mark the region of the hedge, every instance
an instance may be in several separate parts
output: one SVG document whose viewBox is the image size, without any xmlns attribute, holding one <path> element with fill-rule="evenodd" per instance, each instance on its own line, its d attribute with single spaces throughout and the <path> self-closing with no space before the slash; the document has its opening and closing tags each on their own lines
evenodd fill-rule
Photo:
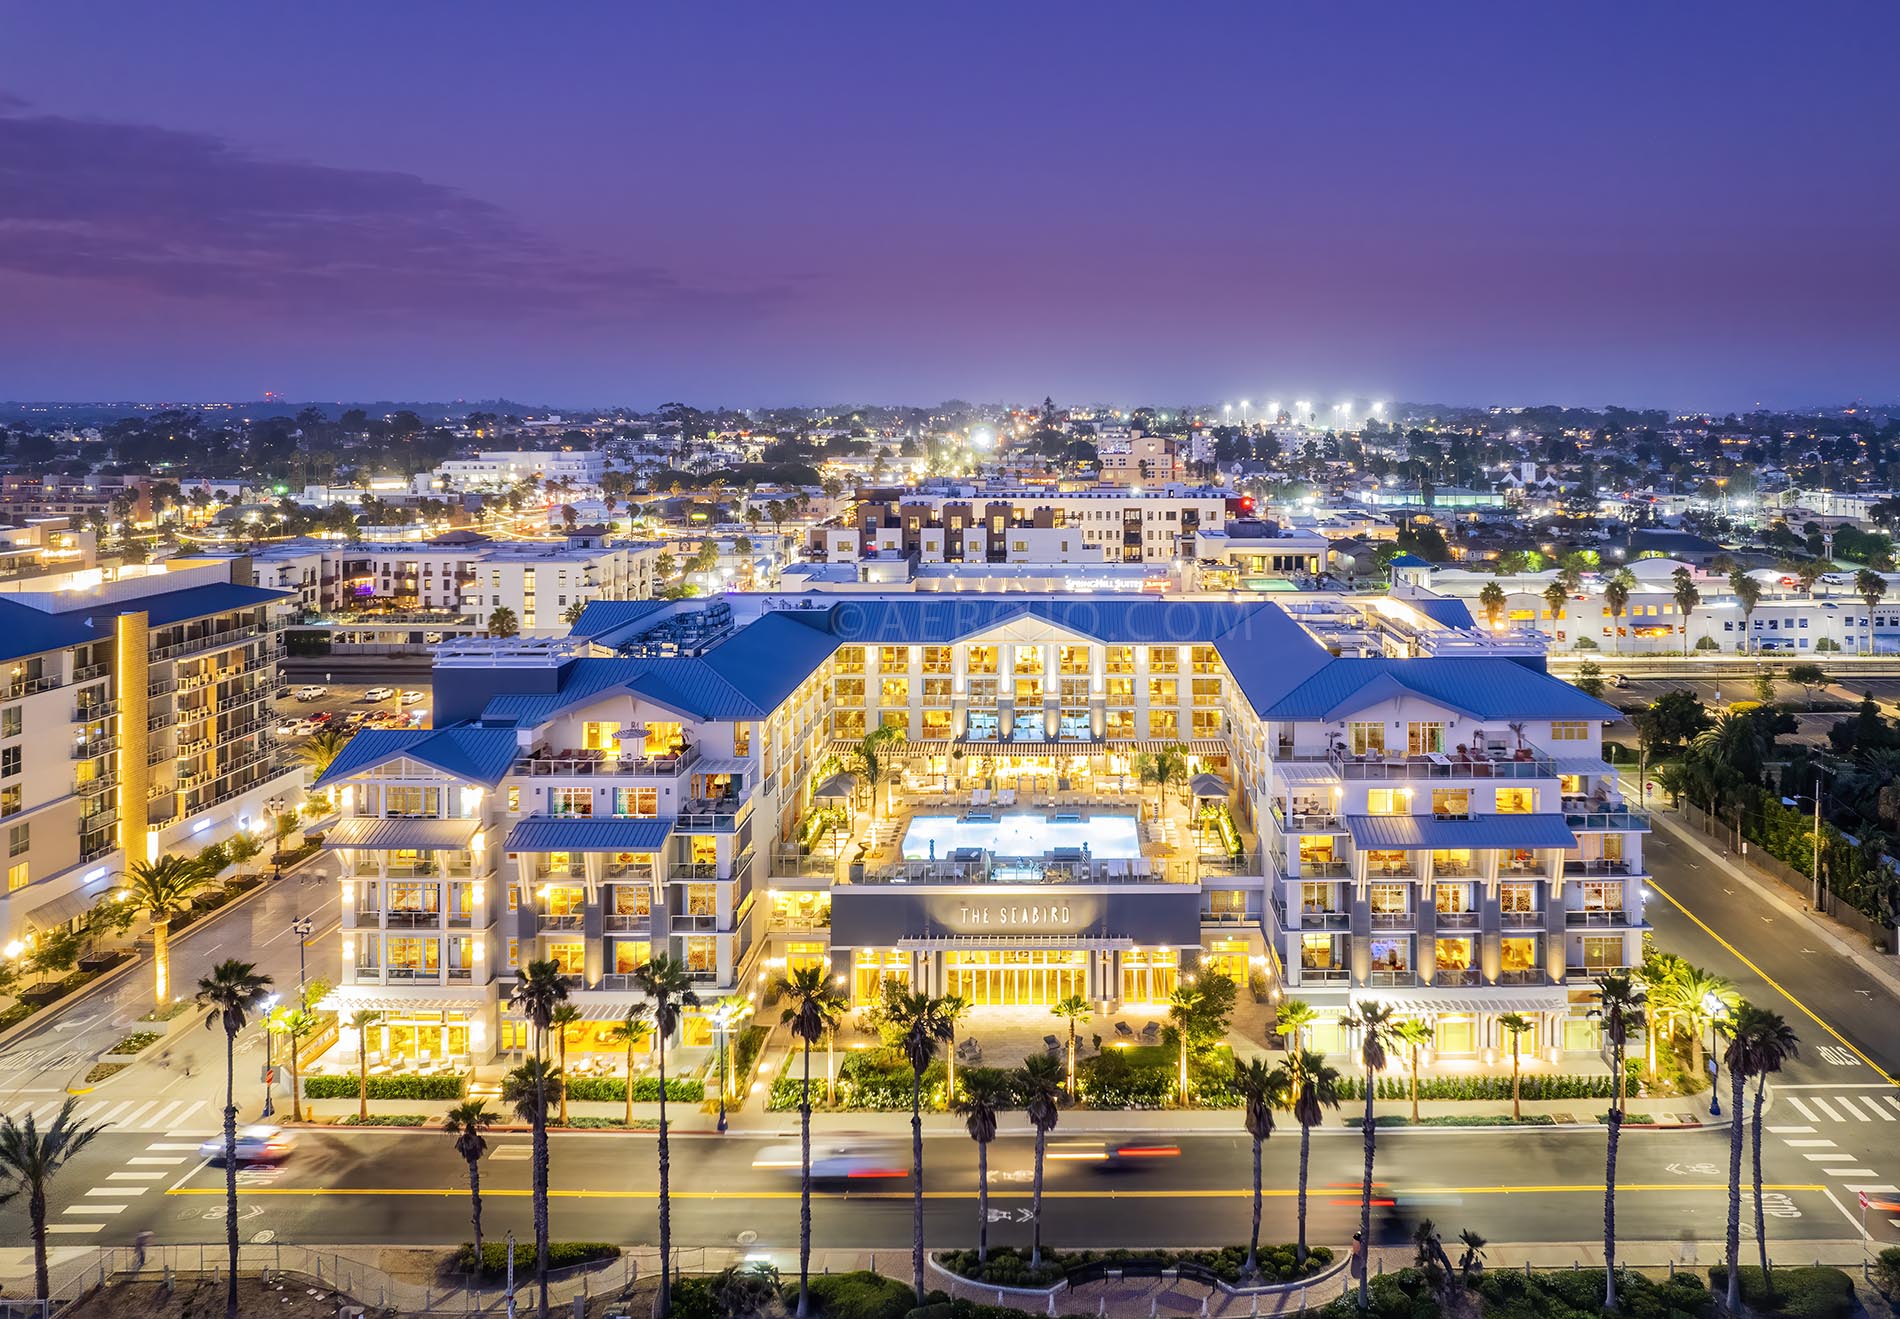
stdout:
<svg viewBox="0 0 1900 1319">
<path fill-rule="evenodd" d="M 466 1095 L 467 1075 L 456 1074 L 433 1076 L 397 1075 L 369 1076 L 367 1080 L 367 1098 L 374 1100 L 459 1100 Z M 360 1093 L 358 1076 L 342 1074 L 319 1074 L 303 1078 L 305 1097 L 311 1099 L 357 1099 Z"/>
<path fill-rule="evenodd" d="M 1521 1076 L 1521 1096 L 1523 1100 L 1613 1099 L 1616 1084 L 1612 1076 L 1551 1075 L 1539 1073 Z M 1417 1096 L 1422 1100 L 1479 1101 L 1511 1100 L 1513 1091 L 1512 1078 L 1508 1076 L 1420 1077 Z M 1411 1096 L 1410 1076 L 1388 1076 L 1376 1080 L 1374 1099 L 1407 1100 Z M 1363 1101 L 1363 1082 L 1357 1078 L 1342 1078 L 1338 1088 L 1342 1101 Z"/>
<path fill-rule="evenodd" d="M 624 1103 L 626 1099 L 626 1084 L 623 1077 L 574 1077 L 567 1081 L 567 1096 L 570 1102 L 611 1102 Z M 669 1101 L 696 1103 L 705 1098 L 704 1082 L 696 1079 L 669 1077 L 666 1084 L 666 1096 Z M 659 1077 L 650 1075 L 635 1078 L 633 1094 L 633 1101 L 657 1103 L 660 1098 Z"/>
<path fill-rule="evenodd" d="M 902 1319 L 915 1305 L 915 1294 L 909 1285 L 876 1273 L 861 1271 L 811 1276 L 808 1283 L 814 1310 L 823 1319 Z M 798 1290 L 795 1282 L 782 1290 L 787 1309 L 795 1308 Z"/>
<path fill-rule="evenodd" d="M 1836 1268 L 1814 1267 L 1776 1268 L 1772 1270 L 1772 1289 L 1764 1290 L 1760 1266 L 1743 1266 L 1741 1273 L 1741 1290 L 1745 1308 L 1750 1314 L 1797 1319 L 1845 1319 L 1859 1313 L 1853 1283 L 1846 1273 Z M 1725 1295 L 1727 1283 L 1726 1265 L 1716 1265 L 1709 1269 L 1711 1291 Z"/>
<path fill-rule="evenodd" d="M 424 1114 L 372 1115 L 365 1117 L 355 1114 L 351 1114 L 338 1119 L 335 1125 L 344 1126 L 375 1127 L 420 1127 L 425 1125 L 431 1120 Z"/>
<path fill-rule="evenodd" d="M 838 1067 L 838 1103 L 829 1106 L 832 1111 L 909 1111 L 913 1079 L 911 1069 L 894 1050 L 849 1050 Z M 768 1096 L 767 1111 L 793 1111 L 799 1107 L 802 1085 L 802 1060 L 774 1079 Z M 924 1072 L 922 1089 L 925 1107 L 937 1107 L 947 1078 L 946 1065 L 938 1058 Z M 821 1059 L 815 1053 L 813 1061 L 812 1094 L 814 1109 L 827 1109 Z"/>
<path fill-rule="evenodd" d="M 550 1242 L 548 1250 L 550 1271 L 617 1258 L 621 1253 L 620 1246 L 599 1242 Z M 505 1243 L 484 1240 L 480 1264 L 481 1277 L 492 1280 L 506 1276 L 507 1248 Z M 515 1244 L 514 1259 L 517 1281 L 532 1276 L 536 1265 L 536 1249 L 533 1240 Z M 449 1265 L 452 1271 L 465 1274 L 475 1267 L 473 1243 L 462 1243 Z"/>
<path fill-rule="evenodd" d="M 1505 1269 L 1479 1273 L 1471 1285 L 1481 1298 L 1484 1319 L 1601 1319 L 1605 1276 L 1600 1268 L 1541 1272 L 1526 1276 L 1521 1270 Z M 1326 1319 L 1433 1319 L 1447 1312 L 1440 1306 L 1439 1293 L 1419 1269 L 1406 1268 L 1371 1279 L 1369 1310 L 1358 1309 L 1356 1289 L 1307 1314 Z M 1647 1319 L 1714 1319 L 1715 1300 L 1697 1276 L 1685 1270 L 1661 1281 L 1627 1270 L 1618 1271 L 1619 1313 Z M 1472 1312 L 1469 1301 L 1458 1313 Z"/>
<path fill-rule="evenodd" d="M 938 1259 L 945 1269 L 967 1279 L 1005 1286 L 1047 1287 L 1076 1269 L 1094 1263 L 1159 1262 L 1164 1268 L 1186 1263 L 1206 1268 L 1231 1285 L 1242 1283 L 1247 1252 L 1245 1246 L 1229 1246 L 1214 1250 L 1182 1251 L 1151 1250 L 1069 1251 L 1044 1250 L 1041 1266 L 1031 1270 L 1028 1254 L 1010 1246 L 992 1249 L 986 1262 L 979 1265 L 975 1250 L 940 1251 Z M 1289 1282 L 1316 1275 L 1331 1264 L 1335 1255 L 1328 1246 L 1312 1246 L 1304 1264 L 1296 1263 L 1297 1247 L 1291 1243 L 1261 1246 L 1257 1261 L 1260 1278 L 1274 1282 Z"/>
</svg>

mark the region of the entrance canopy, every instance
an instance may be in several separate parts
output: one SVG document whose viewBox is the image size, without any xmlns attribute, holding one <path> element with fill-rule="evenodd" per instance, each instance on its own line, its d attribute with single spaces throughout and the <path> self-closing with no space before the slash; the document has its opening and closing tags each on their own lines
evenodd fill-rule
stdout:
<svg viewBox="0 0 1900 1319">
<path fill-rule="evenodd" d="M 1354 991 L 1350 1003 L 1356 1008 L 1363 1003 L 1374 1003 L 1391 1008 L 1397 1016 L 1415 1016 L 1429 1013 L 1450 1014 L 1518 1013 L 1525 1014 L 1568 1010 L 1568 991 L 1560 986 L 1540 991 L 1532 990 L 1483 996 L 1473 996 L 1469 991 L 1417 989 L 1382 994 L 1374 990 Z"/>
<path fill-rule="evenodd" d="M 1228 794 L 1227 784 L 1219 775 L 1211 773 L 1200 773 L 1191 780 L 1190 787 L 1193 796 L 1197 799 L 1225 799 Z"/>
</svg>

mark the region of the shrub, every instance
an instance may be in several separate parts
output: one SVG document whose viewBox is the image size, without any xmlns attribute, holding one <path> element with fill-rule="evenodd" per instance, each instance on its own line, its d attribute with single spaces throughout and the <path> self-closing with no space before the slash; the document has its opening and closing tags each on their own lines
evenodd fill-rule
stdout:
<svg viewBox="0 0 1900 1319">
<path fill-rule="evenodd" d="M 1881 1250 L 1877 1256 L 1872 1276 L 1874 1283 L 1883 1295 L 1891 1299 L 1900 1298 L 1900 1247 L 1888 1247 Z"/>
<path fill-rule="evenodd" d="M 459 1075 L 411 1076 L 400 1075 L 368 1076 L 367 1081 L 368 1098 L 375 1100 L 458 1100 L 465 1096 L 467 1076 Z M 311 1099 L 356 1099 L 359 1094 L 359 1078 L 353 1075 L 339 1074 L 323 1074 L 303 1077 L 305 1097 Z"/>
<path fill-rule="evenodd" d="M 960 1276 L 1001 1286 L 1047 1287 L 1084 1265 L 1100 1263 L 1155 1262 L 1166 1268 L 1186 1264 L 1206 1269 L 1232 1285 L 1242 1282 L 1247 1248 L 1235 1245 L 1209 1251 L 1124 1250 L 1068 1252 L 1044 1249 L 1042 1266 L 1031 1270 L 1028 1255 L 1010 1246 L 992 1249 L 986 1262 L 979 1264 L 975 1250 L 941 1251 L 937 1257 L 944 1268 Z M 1315 1275 L 1330 1265 L 1334 1257 L 1329 1247 L 1313 1246 L 1304 1265 L 1297 1264 L 1294 1244 L 1262 1245 L 1258 1259 L 1260 1274 L 1269 1281 L 1284 1282 Z"/>
<path fill-rule="evenodd" d="M 808 1280 L 815 1311 L 824 1319 L 903 1319 L 914 1306 L 915 1296 L 909 1285 L 867 1270 L 847 1273 L 815 1275 Z M 795 1282 L 787 1290 L 787 1307 L 796 1305 L 797 1287 Z"/>
<path fill-rule="evenodd" d="M 1772 1272 L 1772 1288 L 1763 1288 L 1762 1272 L 1758 1266 L 1743 1266 L 1740 1287 L 1745 1307 L 1751 1313 L 1779 1316 L 1789 1319 L 1845 1319 L 1859 1313 L 1853 1283 L 1846 1273 L 1838 1269 L 1821 1267 L 1776 1268 Z M 1726 1292 L 1727 1272 L 1723 1264 L 1709 1269 L 1711 1290 L 1718 1294 Z"/>
<path fill-rule="evenodd" d="M 549 1266 L 552 1270 L 617 1258 L 622 1251 L 616 1245 L 598 1242 L 549 1242 Z M 485 1280 L 505 1277 L 508 1249 L 505 1243 L 484 1241 L 479 1270 Z M 531 1276 L 535 1266 L 535 1244 L 531 1241 L 515 1243 L 514 1261 L 518 1281 L 525 1271 Z M 465 1275 L 475 1267 L 473 1243 L 464 1243 L 453 1257 L 450 1269 Z"/>
<path fill-rule="evenodd" d="M 567 1080 L 567 1097 L 572 1102 L 607 1102 L 624 1103 L 626 1098 L 626 1081 L 619 1077 L 575 1077 Z M 695 1103 L 705 1099 L 704 1082 L 688 1078 L 668 1077 L 665 1092 L 669 1101 Z M 657 1103 L 661 1095 L 658 1076 L 641 1076 L 634 1080 L 633 1101 Z"/>
<path fill-rule="evenodd" d="M 150 1031 L 137 1031 L 121 1039 L 110 1051 L 113 1055 L 130 1055 L 138 1053 L 162 1038 L 161 1033 Z"/>
<path fill-rule="evenodd" d="M 390 1127 L 421 1127 L 431 1120 L 424 1114 L 372 1115 L 365 1117 L 355 1114 L 350 1114 L 337 1120 L 335 1125 L 346 1126 Z"/>
</svg>

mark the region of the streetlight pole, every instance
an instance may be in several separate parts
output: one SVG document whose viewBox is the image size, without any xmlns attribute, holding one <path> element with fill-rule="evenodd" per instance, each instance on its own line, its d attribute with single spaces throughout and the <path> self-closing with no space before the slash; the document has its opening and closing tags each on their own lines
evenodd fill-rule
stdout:
<svg viewBox="0 0 1900 1319">
<path fill-rule="evenodd" d="M 266 1057 L 264 1073 L 264 1082 L 265 1094 L 261 1117 L 268 1119 L 274 1115 L 274 1069 L 272 1032 L 270 1026 L 270 1015 L 278 1000 L 278 995 L 272 995 L 263 1000 L 264 1018 L 263 1022 L 266 1044 Z"/>
<path fill-rule="evenodd" d="M 1813 837 L 1811 849 L 1812 872 L 1811 876 L 1812 904 L 1814 910 L 1818 915 L 1821 910 L 1820 876 L 1821 832 L 1821 771 L 1818 767 L 1815 771 L 1813 810 Z"/>
<path fill-rule="evenodd" d="M 1724 1007 L 1711 993 L 1704 999 L 1704 1006 L 1708 1011 L 1711 1023 L 1710 1059 L 1711 1092 L 1710 1115 L 1718 1118 L 1721 1114 L 1719 1099 L 1719 1070 L 1720 1064 L 1718 1046 L 1719 1038 L 1718 1025 Z"/>
<path fill-rule="evenodd" d="M 314 928 L 314 921 L 309 916 L 299 915 L 292 920 L 291 927 L 298 937 L 299 965 L 299 977 L 298 984 L 300 999 L 306 980 L 306 953 L 307 941 Z"/>
</svg>

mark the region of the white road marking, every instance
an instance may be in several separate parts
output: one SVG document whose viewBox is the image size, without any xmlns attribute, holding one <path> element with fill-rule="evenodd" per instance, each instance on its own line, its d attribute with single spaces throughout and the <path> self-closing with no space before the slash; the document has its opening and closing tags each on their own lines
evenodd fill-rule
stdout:
<svg viewBox="0 0 1900 1319">
<path fill-rule="evenodd" d="M 1880 1119 L 1888 1121 L 1900 1120 L 1900 1116 L 1884 1107 L 1878 1102 L 1879 1096 L 1860 1096 L 1861 1102 Z"/>
<path fill-rule="evenodd" d="M 1843 1120 L 1840 1115 L 1828 1104 L 1826 1100 L 1818 1096 L 1813 1096 L 1810 1101 L 1828 1120 L 1839 1121 Z"/>
<path fill-rule="evenodd" d="M 1802 1140 L 1789 1140 L 1784 1143 L 1794 1148 L 1812 1147 L 1817 1148 L 1830 1148 L 1835 1146 L 1835 1141 L 1824 1139 L 1806 1139 Z"/>
<path fill-rule="evenodd" d="M 1839 1168 L 1830 1167 L 1821 1169 L 1826 1175 L 1840 1177 L 1854 1176 L 1859 1177 L 1869 1177 L 1877 1175 L 1874 1170 L 1863 1168 Z"/>
<path fill-rule="evenodd" d="M 1844 1153 L 1809 1153 L 1802 1156 L 1810 1162 L 1851 1162 L 1856 1160 L 1858 1156 Z"/>
<path fill-rule="evenodd" d="M 180 1151 L 195 1152 L 198 1147 L 198 1143 L 189 1143 L 157 1142 L 146 1145 L 147 1151 Z"/>
<path fill-rule="evenodd" d="M 49 1223 L 44 1230 L 49 1234 L 71 1234 L 94 1233 L 101 1231 L 105 1227 L 105 1223 Z"/>
<path fill-rule="evenodd" d="M 126 1206 L 122 1204 L 111 1204 L 85 1205 L 81 1204 L 69 1207 L 63 1211 L 66 1215 L 85 1214 L 113 1215 L 123 1212 Z"/>
<path fill-rule="evenodd" d="M 152 1114 L 149 1120 L 153 1128 L 160 1128 L 169 1121 L 172 1110 L 178 1107 L 183 1101 L 175 1100 L 164 1103 L 162 1107 Z"/>
<path fill-rule="evenodd" d="M 1788 1096 L 1789 1103 L 1805 1118 L 1811 1122 L 1817 1120 L 1817 1114 L 1808 1108 L 1799 1097 Z"/>
<path fill-rule="evenodd" d="M 1816 1129 L 1810 1125 L 1787 1125 L 1785 1126 L 1769 1126 L 1764 1129 L 1772 1134 L 1785 1135 L 1805 1133 L 1812 1133 Z"/>
<path fill-rule="evenodd" d="M 128 1166 L 174 1166 L 186 1162 L 184 1158 L 172 1157 L 140 1157 L 127 1159 Z"/>
<path fill-rule="evenodd" d="M 133 1197 L 143 1195 L 149 1188 L 145 1186 L 115 1187 L 91 1188 L 85 1193 L 89 1197 L 113 1197 L 122 1196 Z"/>
<path fill-rule="evenodd" d="M 1857 1192 L 1876 1193 L 1892 1193 L 1900 1190 L 1900 1188 L 1890 1184 L 1851 1184 L 1844 1187 L 1844 1189 Z"/>
<path fill-rule="evenodd" d="M 147 1180 L 160 1178 L 165 1174 L 153 1171 L 155 1172 L 115 1172 L 108 1175 L 108 1180 Z"/>
</svg>

